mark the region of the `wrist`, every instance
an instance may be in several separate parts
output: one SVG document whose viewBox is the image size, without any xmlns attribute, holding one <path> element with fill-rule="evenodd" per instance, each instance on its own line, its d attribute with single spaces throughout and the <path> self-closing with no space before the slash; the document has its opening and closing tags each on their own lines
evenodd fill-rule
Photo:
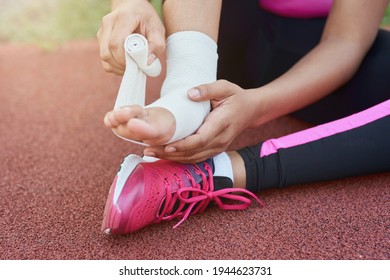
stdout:
<svg viewBox="0 0 390 280">
<path fill-rule="evenodd" d="M 259 88 L 251 89 L 248 90 L 249 99 L 249 104 L 247 108 L 252 110 L 248 112 L 251 117 L 250 121 L 249 128 L 254 128 L 259 126 L 277 117 L 272 114 L 273 111 L 275 113 L 277 109 L 272 107 L 272 96 L 264 86 Z"/>
<path fill-rule="evenodd" d="M 149 2 L 149 3 L 153 0 L 111 0 L 111 10 L 113 10 L 120 5 L 125 2 L 138 1 L 142 1 Z"/>
</svg>

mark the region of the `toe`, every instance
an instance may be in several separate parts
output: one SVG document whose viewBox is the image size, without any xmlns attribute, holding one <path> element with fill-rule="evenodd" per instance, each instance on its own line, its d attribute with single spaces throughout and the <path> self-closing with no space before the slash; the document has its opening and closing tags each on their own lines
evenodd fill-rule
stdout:
<svg viewBox="0 0 390 280">
<path fill-rule="evenodd" d="M 115 112 L 111 111 L 107 113 L 104 118 L 104 124 L 108 127 L 113 128 L 118 126 L 119 124 L 114 115 L 114 113 Z"/>
<path fill-rule="evenodd" d="M 143 118 L 147 113 L 145 109 L 140 106 L 136 105 L 131 105 L 133 106 L 128 106 L 119 108 L 114 110 L 113 114 L 117 122 L 121 124 L 123 124 L 127 123 L 130 119 L 135 118 Z"/>
</svg>

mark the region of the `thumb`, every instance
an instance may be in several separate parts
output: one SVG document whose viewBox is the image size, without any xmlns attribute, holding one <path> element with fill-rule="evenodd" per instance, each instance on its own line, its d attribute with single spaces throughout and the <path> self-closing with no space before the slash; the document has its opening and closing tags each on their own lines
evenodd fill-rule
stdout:
<svg viewBox="0 0 390 280">
<path fill-rule="evenodd" d="M 209 84 L 205 84 L 192 88 L 188 90 L 187 94 L 190 99 L 194 101 L 219 100 L 230 96 L 233 95 L 236 85 L 233 84 L 225 80 L 219 80 L 217 81 Z"/>
<path fill-rule="evenodd" d="M 165 52 L 165 33 L 163 28 L 160 29 L 156 29 L 150 30 L 147 34 L 147 38 L 149 46 L 148 62 L 147 64 L 149 65 L 158 57 L 162 58 Z"/>
</svg>

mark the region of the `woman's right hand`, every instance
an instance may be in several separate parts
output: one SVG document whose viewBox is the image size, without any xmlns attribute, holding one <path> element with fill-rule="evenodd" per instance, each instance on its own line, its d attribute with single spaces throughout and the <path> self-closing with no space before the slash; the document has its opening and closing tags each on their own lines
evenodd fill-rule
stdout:
<svg viewBox="0 0 390 280">
<path fill-rule="evenodd" d="M 161 20 L 154 7 L 146 0 L 112 0 L 112 11 L 102 18 L 101 26 L 97 33 L 100 49 L 100 55 L 103 67 L 105 71 L 119 75 L 123 75 L 125 68 L 125 55 L 123 45 L 127 36 L 133 33 L 139 33 L 146 37 L 149 43 L 149 48 L 148 65 L 158 57 L 162 55 L 165 49 L 165 29 Z"/>
<path fill-rule="evenodd" d="M 193 134 L 181 140 L 169 144 L 165 146 L 149 146 L 144 151 L 144 155 L 186 163 L 195 163 L 203 161 L 218 154 L 227 150 L 230 145 L 243 130 L 256 124 L 256 120 L 260 120 L 259 115 L 261 116 L 264 111 L 262 104 L 262 98 L 261 89 L 251 89 L 245 90 L 233 83 L 223 80 L 219 80 L 215 82 L 198 86 L 192 89 L 188 92 L 190 100 L 198 102 L 203 101 L 210 101 L 212 110 L 198 130 Z"/>
</svg>

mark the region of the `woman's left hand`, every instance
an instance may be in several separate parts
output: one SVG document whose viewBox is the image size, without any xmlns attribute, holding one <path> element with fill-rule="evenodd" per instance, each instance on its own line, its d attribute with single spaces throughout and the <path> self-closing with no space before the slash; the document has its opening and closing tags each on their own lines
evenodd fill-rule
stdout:
<svg viewBox="0 0 390 280">
<path fill-rule="evenodd" d="M 163 146 L 147 147 L 143 153 L 147 156 L 152 156 L 165 159 L 188 163 L 200 162 L 225 151 L 235 138 L 245 129 L 249 126 L 256 110 L 256 105 L 253 101 L 254 94 L 250 94 L 250 90 L 245 90 L 237 85 L 224 80 L 219 80 L 213 83 L 199 86 L 193 89 L 189 90 L 188 95 L 191 100 L 196 101 L 201 101 L 210 100 L 211 104 L 212 110 L 196 133 L 176 142 Z"/>
</svg>

